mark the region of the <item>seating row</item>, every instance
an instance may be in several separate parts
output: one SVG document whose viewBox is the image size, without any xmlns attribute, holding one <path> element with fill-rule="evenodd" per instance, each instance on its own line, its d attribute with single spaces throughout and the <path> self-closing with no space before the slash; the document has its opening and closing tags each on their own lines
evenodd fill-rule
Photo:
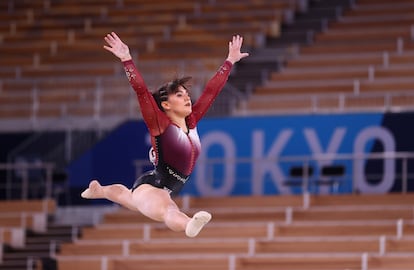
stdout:
<svg viewBox="0 0 414 270">
<path fill-rule="evenodd" d="M 247 239 L 233 240 L 215 239 L 200 241 L 153 241 L 149 242 L 133 240 L 111 241 L 102 240 L 96 241 L 80 241 L 73 243 L 63 245 L 58 256 L 109 256 L 113 255 L 124 256 L 144 255 L 151 256 L 161 255 L 184 254 L 190 255 L 199 254 L 210 255 L 214 254 L 229 255 L 233 254 L 255 256 L 253 255 L 271 254 L 277 256 L 296 253 L 325 255 L 330 254 L 344 253 L 361 254 L 365 252 L 374 254 L 377 253 L 414 253 L 414 239 L 386 239 L 382 240 L 373 238 L 341 238 L 319 239 L 315 237 L 312 239 L 299 239 L 293 240 L 289 238 L 271 240 Z"/>
<path fill-rule="evenodd" d="M 58 265 L 59 269 L 63 270 L 74 269 L 72 267 L 79 269 L 99 270 L 104 269 L 112 270 L 119 269 L 133 269 L 139 265 L 139 269 L 148 270 L 158 269 L 162 270 L 167 269 L 192 269 L 196 268 L 202 270 L 214 269 L 225 270 L 253 270 L 257 269 L 266 270 L 281 269 L 304 270 L 318 270 L 322 269 L 327 270 L 360 269 L 363 261 L 359 255 L 336 256 L 329 257 L 325 256 L 304 256 L 302 255 L 283 257 L 272 256 L 255 256 L 251 257 L 227 256 L 200 256 L 185 258 L 174 256 L 169 256 L 153 258 L 131 257 L 126 258 L 122 256 L 105 256 L 103 257 L 95 256 L 79 259 L 75 262 L 72 258 L 66 258 L 59 261 Z M 387 256 L 383 256 L 371 255 L 366 260 L 366 265 L 368 265 L 370 270 L 400 269 L 405 270 L 411 269 L 414 262 L 413 257 Z"/>
<path fill-rule="evenodd" d="M 80 78 L 94 82 L 100 78 L 126 79 L 119 64 L 108 52 L 102 49 L 104 36 L 111 31 L 116 31 L 132 50 L 135 58 L 141 65 L 143 72 L 151 75 L 145 77 L 149 85 L 161 84 L 163 80 L 170 80 L 174 69 L 178 70 L 182 63 L 190 65 L 191 73 L 202 74 L 202 80 L 195 80 L 195 85 L 204 84 L 207 76 L 211 76 L 217 68 L 218 64 L 212 65 L 208 62 L 222 62 L 226 54 L 227 43 L 231 35 L 238 34 L 245 36 L 246 47 L 260 46 L 262 38 L 269 31 L 269 26 L 274 27 L 289 19 L 294 10 L 298 8 L 298 2 L 294 0 L 264 1 L 232 1 L 222 2 L 180 0 L 171 5 L 162 0 L 154 1 L 150 3 L 143 1 L 74 1 L 56 2 L 46 1 L 24 5 L 15 1 L 9 1 L 0 12 L 0 16 L 5 23 L 1 24 L 0 53 L 9 56 L 0 60 L 1 67 L 0 74 L 0 99 L 5 99 L 0 114 L 3 119 L 11 118 L 24 119 L 71 115 L 91 117 L 97 112 L 76 107 L 72 98 L 77 99 L 75 94 L 67 98 L 66 91 L 57 85 L 53 90 L 59 98 L 54 98 L 50 92 L 38 95 L 53 97 L 27 101 L 13 95 L 17 87 L 27 93 L 36 88 L 40 93 L 44 93 L 44 81 L 59 78 L 64 78 L 77 82 Z M 103 112 L 118 114 L 112 102 L 104 102 L 100 104 Z M 153 78 L 154 71 L 145 72 L 144 67 L 158 63 L 157 78 Z M 88 91 L 88 84 L 79 84 L 70 91 Z M 96 101 L 85 98 L 85 108 L 93 108 Z M 125 102 L 129 101 L 129 94 L 116 96 Z M 196 67 L 191 65 L 195 58 L 200 64 Z M 13 107 L 14 99 L 20 104 Z M 124 90 L 130 87 L 123 85 Z M 164 61 L 170 62 L 165 66 Z M 117 62 L 118 68 L 113 67 Z M 170 66 L 169 69 L 160 68 Z"/>
<path fill-rule="evenodd" d="M 330 22 L 322 32 L 313 34 L 313 39 L 308 45 L 300 47 L 296 56 L 286 61 L 286 65 L 279 71 L 271 73 L 267 81 L 255 88 L 253 95 L 246 103 L 241 104 L 240 113 L 244 114 L 279 113 L 296 111 L 296 112 L 374 110 L 389 110 L 389 106 L 398 110 L 407 109 L 412 109 L 412 98 L 410 94 L 413 87 L 413 76 L 412 69 L 414 49 L 412 25 L 414 21 L 410 14 L 414 9 L 413 5 L 408 1 L 403 0 L 391 2 L 357 1 L 348 9 L 342 11 L 336 21 Z"/>
<path fill-rule="evenodd" d="M 63 245 L 56 257 L 60 269 L 69 269 L 75 267 L 79 269 L 122 269 L 139 265 L 140 269 L 217 269 L 241 270 L 252 269 L 290 269 L 295 270 L 338 269 L 373 269 L 377 270 L 394 269 L 408 270 L 413 264 L 413 250 L 414 232 L 412 194 L 354 195 L 304 196 L 275 196 L 203 198 L 181 197 L 176 199 L 178 205 L 190 214 L 201 208 L 213 212 L 213 219 L 196 238 L 184 238 L 182 233 L 173 232 L 161 224 L 155 223 L 137 213 L 121 209 L 106 214 L 100 223 L 94 226 L 83 228 L 80 238 L 72 243 Z"/>
<path fill-rule="evenodd" d="M 331 238 L 337 238 L 341 237 L 350 238 L 366 237 L 377 238 L 381 236 L 385 236 L 393 238 L 408 237 L 414 236 L 414 226 L 411 221 L 392 220 L 388 219 L 382 220 L 365 220 L 361 222 L 353 220 L 339 220 L 334 221 L 330 220 L 295 221 L 290 224 L 274 221 L 262 221 L 248 220 L 231 222 L 215 221 L 214 218 L 212 224 L 205 228 L 199 236 L 200 239 L 224 240 L 257 238 L 274 240 L 287 238 L 294 239 Z M 182 234 L 178 233 L 172 232 L 163 226 L 149 222 L 144 224 L 139 224 L 139 222 L 126 224 L 127 223 L 106 223 L 93 227 L 87 227 L 82 229 L 82 236 L 81 241 L 96 240 L 145 240 L 145 241 L 161 239 L 177 240 L 182 239 Z M 240 228 L 240 230 L 234 230 L 234 226 Z"/>
</svg>

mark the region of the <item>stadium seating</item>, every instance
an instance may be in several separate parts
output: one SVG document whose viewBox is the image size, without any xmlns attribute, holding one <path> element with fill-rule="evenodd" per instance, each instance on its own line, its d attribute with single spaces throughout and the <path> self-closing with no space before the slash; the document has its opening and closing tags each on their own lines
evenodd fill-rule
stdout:
<svg viewBox="0 0 414 270">
<path fill-rule="evenodd" d="M 8 56 L 0 59 L 0 80 L 0 119 L 18 119 L 66 117 L 89 117 L 104 116 L 137 117 L 136 104 L 128 101 L 131 94 L 120 64 L 107 52 L 102 49 L 104 35 L 115 30 L 131 48 L 150 87 L 154 88 L 178 74 L 189 73 L 194 74 L 194 85 L 202 85 L 221 63 L 226 52 L 223 48 L 230 36 L 236 33 L 244 34 L 246 48 L 260 48 L 264 46 L 263 37 L 273 35 L 274 28 L 292 19 L 292 14 L 300 8 L 298 2 L 291 0 L 269 1 L 232 1 L 222 2 L 201 1 L 196 4 L 187 0 L 181 0 L 173 5 L 168 5 L 162 0 L 149 3 L 144 1 L 95 1 L 81 2 L 73 0 L 55 3 L 51 2 L 23 4 L 17 1 L 4 2 L 0 16 L 6 23 L 2 24 L 0 53 Z M 412 73 L 413 46 L 410 14 L 412 7 L 408 1 L 401 0 L 392 2 L 357 1 L 335 21 L 330 22 L 324 31 L 315 34 L 311 44 L 300 47 L 298 56 L 288 60 L 282 71 L 272 73 L 268 81 L 255 89 L 254 95 L 241 106 L 240 111 L 255 113 L 298 111 L 364 110 L 384 107 L 384 94 L 391 105 L 400 108 L 411 106 L 413 98 L 409 93 L 413 86 Z"/>
<path fill-rule="evenodd" d="M 16 228 L 31 229 L 35 231 L 44 231 L 46 227 L 48 215 L 49 215 L 55 212 L 57 206 L 55 201 L 51 199 L 39 200 L 30 199 L 32 200 L 8 200 L 0 201 L 0 226 L 3 228 Z"/>
<path fill-rule="evenodd" d="M 51 199 L 38 200 L 32 199 L 30 200 L 8 200 L 0 201 L 0 269 L 17 269 L 22 265 L 28 268 L 27 258 L 32 256 L 31 260 L 35 263 L 41 257 L 34 258 L 32 257 L 38 255 L 43 251 L 42 247 L 38 246 L 38 252 L 33 252 L 28 255 L 24 253 L 28 245 L 27 241 L 29 232 L 33 232 L 43 234 L 47 231 L 49 221 L 49 217 L 55 213 L 57 206 L 55 201 Z M 11 250 L 16 250 L 21 251 L 10 255 Z"/>
<path fill-rule="evenodd" d="M 274 71 L 266 82 L 256 88 L 252 96 L 243 106 L 244 113 L 280 113 L 292 111 L 306 112 L 327 111 L 383 110 L 391 106 L 400 109 L 412 109 L 412 91 L 414 84 L 412 67 L 414 51 L 413 34 L 412 29 L 413 19 L 410 15 L 414 9 L 411 3 L 403 0 L 390 2 L 366 1 L 354 1 L 352 7 L 345 10 L 338 18 L 327 25 L 326 29 L 319 33 L 315 33 L 312 41 L 309 45 L 300 47 L 297 55 L 291 59 L 287 60 L 284 68 L 280 71 Z"/>
<path fill-rule="evenodd" d="M 16 1 L 0 1 L 0 54 L 6 57 L 0 57 L 0 119 L 31 119 L 36 118 L 118 116 L 122 119 L 137 115 L 137 101 L 131 98 L 131 92 L 120 63 L 109 53 L 102 49 L 104 35 L 115 30 L 129 46 L 151 89 L 179 74 L 193 74 L 196 87 L 204 83 L 224 60 L 228 37 L 238 32 L 244 36 L 246 47 L 253 50 L 263 47 L 263 36 L 274 35 L 279 26 L 298 8 L 296 0 L 260 1 L 220 1 L 202 0 L 195 3 L 189 0 L 167 1 L 122 0 Z M 413 195 L 389 194 L 385 195 L 313 196 L 309 198 L 297 196 L 267 197 L 191 198 L 179 200 L 179 206 L 191 215 L 200 208 L 213 212 L 213 219 L 196 239 L 189 239 L 138 214 L 123 209 L 106 215 L 97 226 L 83 228 L 81 237 L 72 243 L 63 244 L 56 258 L 59 270 L 174 269 L 197 269 L 260 270 L 273 269 L 300 270 L 328 270 L 361 269 L 366 270 L 413 269 Z M 301 48 L 293 59 L 287 59 L 282 71 L 271 73 L 268 81 L 255 89 L 253 95 L 241 109 L 253 114 L 291 111 L 365 109 L 382 107 L 385 94 L 396 93 L 389 98 L 393 105 L 401 107 L 413 105 L 414 97 L 410 93 L 414 86 L 413 76 L 414 46 L 412 41 L 413 7 L 408 0 L 387 1 L 359 0 L 325 31 L 314 35 L 313 44 Z M 32 214 L 1 213 L 0 218 L 2 243 L 17 245 L 13 233 L 22 235 L 22 228 L 38 229 L 44 218 Z M 38 211 L 39 204 L 19 204 L 19 209 Z M 8 205 L 3 209 L 12 210 L 15 206 Z"/>
<path fill-rule="evenodd" d="M 131 92 L 120 63 L 109 53 L 102 48 L 104 43 L 103 38 L 108 32 L 115 31 L 129 46 L 149 86 L 153 89 L 178 74 L 189 73 L 194 76 L 194 85 L 201 85 L 210 77 L 226 57 L 227 43 L 232 34 L 240 33 L 245 36 L 246 47 L 260 46 L 256 38 L 270 31 L 269 26 L 281 24 L 288 14 L 297 8 L 297 2 L 293 0 L 265 1 L 239 1 L 213 2 L 205 0 L 196 2 L 185 0 L 175 1 L 173 5 L 167 4 L 166 0 L 148 1 L 86 1 L 72 0 L 61 2 L 52 2 L 46 1 L 35 3 L 16 1 L 3 2 L 0 15 L 3 20 L 0 47 L 0 54 L 8 56 L 0 58 L 0 119 L 35 119 L 39 120 L 63 117 L 74 117 L 119 116 L 121 120 L 133 116 L 137 117 L 136 104 L 129 101 Z"/>
<path fill-rule="evenodd" d="M 84 228 L 80 238 L 74 242 L 62 245 L 60 253 L 56 257 L 60 269 L 104 269 L 119 269 L 138 266 L 142 269 L 221 269 L 237 270 L 256 269 L 279 269 L 310 270 L 369 269 L 381 270 L 390 269 L 412 269 L 414 261 L 412 258 L 414 229 L 412 208 L 413 194 L 387 194 L 383 195 L 313 195 L 309 197 L 295 196 L 267 196 L 253 198 L 249 197 L 203 198 L 186 198 L 181 205 L 189 214 L 203 207 L 213 213 L 213 219 L 196 238 L 187 238 L 181 233 L 171 231 L 162 224 L 156 223 L 136 213 L 121 208 L 115 212 L 106 214 L 102 222 L 92 227 Z"/>
</svg>

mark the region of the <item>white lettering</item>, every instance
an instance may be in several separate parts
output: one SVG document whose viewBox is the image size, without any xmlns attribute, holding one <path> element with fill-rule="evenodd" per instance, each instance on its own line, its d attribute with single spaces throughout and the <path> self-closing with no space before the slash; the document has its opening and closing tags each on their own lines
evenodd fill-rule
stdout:
<svg viewBox="0 0 414 270">
<path fill-rule="evenodd" d="M 304 130 L 304 135 L 307 141 L 313 156 L 315 158 L 319 168 L 323 166 L 332 164 L 335 160 L 335 154 L 338 153 L 339 147 L 342 142 L 346 132 L 346 128 L 339 127 L 335 129 L 334 133 L 330 140 L 326 151 L 324 151 L 321 143 L 316 133 L 315 129 L 308 128 Z M 325 194 L 329 192 L 329 186 L 319 187 L 319 193 Z M 326 158 L 323 157 L 326 156 Z"/>
<path fill-rule="evenodd" d="M 274 142 L 266 156 L 265 152 L 265 148 L 264 144 L 265 140 L 263 131 L 254 131 L 252 141 L 252 153 L 253 159 L 252 164 L 253 168 L 252 179 L 252 193 L 256 195 L 262 195 L 264 192 L 264 182 L 266 173 L 270 173 L 272 177 L 273 182 L 277 190 L 281 193 L 291 193 L 290 189 L 284 186 L 282 182 L 284 181 L 285 177 L 279 165 L 276 161 L 276 159 L 280 154 L 285 146 L 292 135 L 293 131 L 289 129 L 285 129 L 287 130 L 283 130 Z"/>
<path fill-rule="evenodd" d="M 236 162 L 236 147 L 231 137 L 227 134 L 223 132 L 209 132 L 202 139 L 203 151 L 200 153 L 199 160 L 197 167 L 196 184 L 197 189 L 201 195 L 210 196 L 222 196 L 229 195 L 233 191 L 236 179 L 235 180 Z M 214 145 L 217 145 L 223 148 L 224 156 L 217 161 L 207 159 L 208 148 Z M 216 164 L 222 165 L 224 169 L 224 174 L 222 178 L 222 185 L 219 187 L 214 187 L 212 182 L 216 176 L 214 176 L 214 165 Z"/>
<path fill-rule="evenodd" d="M 395 150 L 395 141 L 392 134 L 387 129 L 380 127 L 368 127 L 361 132 L 356 139 L 354 145 L 354 153 L 356 158 L 354 162 L 354 175 L 353 179 L 355 188 L 362 193 L 387 193 L 393 187 L 395 176 L 395 158 L 388 158 L 384 159 L 384 167 L 382 179 L 378 184 L 373 184 L 369 183 L 364 171 L 366 160 L 365 153 L 371 149 L 366 149 L 367 143 L 373 140 L 377 140 L 381 142 L 385 153 L 393 153 Z"/>
</svg>

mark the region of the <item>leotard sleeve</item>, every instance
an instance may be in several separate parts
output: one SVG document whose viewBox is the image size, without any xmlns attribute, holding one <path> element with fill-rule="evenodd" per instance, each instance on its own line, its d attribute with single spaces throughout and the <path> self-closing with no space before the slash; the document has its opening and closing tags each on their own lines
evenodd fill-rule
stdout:
<svg viewBox="0 0 414 270">
<path fill-rule="evenodd" d="M 160 110 L 155 101 L 151 93 L 148 89 L 141 75 L 132 60 L 123 62 L 125 72 L 130 83 L 137 96 L 143 118 L 152 136 L 157 136 L 163 132 L 170 122 L 167 116 Z"/>
<path fill-rule="evenodd" d="M 190 128 L 194 128 L 202 117 L 203 117 L 210 107 L 226 83 L 228 79 L 232 67 L 232 63 L 226 60 L 220 67 L 213 77 L 207 83 L 205 88 L 195 104 L 193 105 L 192 112 L 187 118 L 187 123 Z"/>
</svg>

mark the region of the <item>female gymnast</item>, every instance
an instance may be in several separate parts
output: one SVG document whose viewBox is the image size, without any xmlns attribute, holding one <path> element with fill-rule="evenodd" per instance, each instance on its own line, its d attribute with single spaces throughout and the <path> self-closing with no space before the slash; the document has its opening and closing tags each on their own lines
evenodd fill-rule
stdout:
<svg viewBox="0 0 414 270">
<path fill-rule="evenodd" d="M 200 231 L 211 219 L 211 214 L 205 211 L 199 211 L 191 218 L 181 211 L 171 197 L 178 194 L 194 169 L 195 164 L 201 148 L 200 142 L 196 127 L 197 123 L 205 114 L 227 81 L 233 64 L 245 57 L 249 54 L 241 52 L 243 37 L 234 35 L 228 45 L 228 56 L 217 72 L 207 84 L 203 92 L 195 104 L 192 104 L 188 90 L 187 83 L 192 77 L 178 78 L 162 86 L 154 93 L 150 92 L 132 60 L 128 46 L 113 32 L 103 37 L 107 44 L 103 47 L 120 59 L 123 64 L 128 80 L 136 93 L 143 117 L 151 136 L 152 147 L 150 152 L 155 169 L 145 173 L 137 179 L 131 190 L 120 184 L 114 184 L 103 186 L 96 180 L 91 181 L 88 188 L 82 192 L 81 197 L 89 199 L 107 199 L 133 211 L 137 211 L 153 220 L 165 223 L 167 227 L 174 231 L 184 231 L 187 237 L 195 237 Z"/>
</svg>

